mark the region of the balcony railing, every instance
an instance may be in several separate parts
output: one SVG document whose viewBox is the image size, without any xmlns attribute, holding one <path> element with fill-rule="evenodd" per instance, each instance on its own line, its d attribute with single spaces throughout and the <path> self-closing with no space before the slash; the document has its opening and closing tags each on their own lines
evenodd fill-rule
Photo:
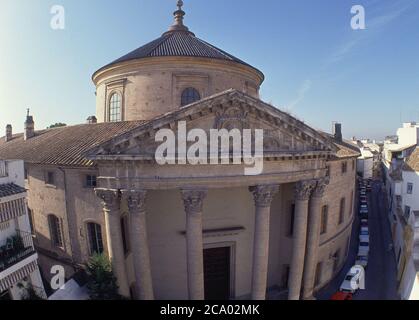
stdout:
<svg viewBox="0 0 419 320">
<path fill-rule="evenodd" d="M 35 253 L 35 248 L 34 250 L 32 235 L 29 233 L 18 230 L 14 236 L 8 238 L 0 244 L 0 272 L 5 270 L 16 264 Z"/>
</svg>

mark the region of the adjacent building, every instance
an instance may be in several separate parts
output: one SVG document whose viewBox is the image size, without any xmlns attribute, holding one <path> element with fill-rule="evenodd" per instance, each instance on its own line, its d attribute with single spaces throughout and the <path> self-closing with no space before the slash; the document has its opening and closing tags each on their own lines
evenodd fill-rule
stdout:
<svg viewBox="0 0 419 320">
<path fill-rule="evenodd" d="M 259 90 L 265 77 L 260 70 L 214 46 L 200 39 L 183 24 L 184 12 L 180 1 L 175 16 L 175 23 L 157 39 L 139 48 L 95 72 L 93 78 L 97 91 L 96 116 L 89 117 L 87 124 L 36 131 L 34 120 L 28 113 L 24 134 L 12 134 L 10 127 L 5 138 L 0 139 L 0 156 L 6 158 L 20 157 L 25 161 L 26 183 L 43 273 L 48 279 L 51 265 L 59 263 L 65 267 L 67 278 L 82 268 L 93 253 L 104 253 L 110 256 L 121 294 L 136 299 L 265 299 L 268 293 L 283 293 L 290 299 L 310 299 L 318 289 L 328 284 L 339 272 L 346 261 L 354 218 L 356 169 L 356 160 L 360 155 L 359 149 L 342 138 L 341 126 L 337 124 L 333 135 L 318 131 L 279 109 L 260 100 Z M 202 129 L 209 135 L 211 129 L 225 130 L 264 129 L 263 172 L 257 176 L 245 175 L 245 164 L 195 164 L 159 165 L 154 156 L 159 144 L 154 138 L 160 129 L 171 130 L 178 135 L 184 122 L 187 130 Z"/>
<path fill-rule="evenodd" d="M 32 232 L 27 209 L 26 198 L 27 194 L 24 185 L 24 166 L 23 161 L 10 160 L 10 161 L 0 160 L 0 300 L 10 300 L 33 299 L 34 294 L 40 298 L 46 298 L 42 281 L 38 266 L 38 256 L 34 248 L 32 237 Z"/>
<path fill-rule="evenodd" d="M 417 144 L 418 132 L 418 126 L 414 123 L 406 123 L 397 131 L 397 139 L 393 138 L 384 144 L 383 159 L 383 166 L 389 206 L 389 218 L 391 223 L 395 254 L 396 254 L 398 270 L 399 292 L 402 299 L 411 300 L 419 300 L 419 249 L 416 244 L 419 237 L 419 148 Z"/>
</svg>

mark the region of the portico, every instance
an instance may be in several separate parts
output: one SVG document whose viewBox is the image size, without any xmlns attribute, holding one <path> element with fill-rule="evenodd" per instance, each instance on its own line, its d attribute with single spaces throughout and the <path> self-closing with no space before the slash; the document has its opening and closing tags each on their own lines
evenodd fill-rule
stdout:
<svg viewBox="0 0 419 320">
<path fill-rule="evenodd" d="M 268 183 L 234 188 L 241 191 L 247 188 L 249 196 L 253 203 L 252 215 L 254 222 L 251 226 L 254 230 L 245 230 L 253 237 L 244 250 L 251 252 L 251 257 L 249 279 L 241 282 L 249 282 L 249 298 L 256 300 L 265 300 L 268 287 L 268 276 L 270 244 L 270 231 L 278 232 L 277 226 L 271 224 L 270 219 L 272 212 L 271 204 L 276 196 L 281 198 L 281 187 L 294 188 L 296 206 L 294 227 L 295 231 L 293 241 L 289 286 L 289 299 L 298 299 L 305 274 L 314 274 L 316 263 L 311 261 L 316 257 L 316 246 L 308 245 L 306 252 L 307 220 L 311 219 L 308 225 L 308 237 L 314 237 L 314 230 L 318 230 L 318 225 L 311 217 L 318 214 L 315 191 L 322 182 L 323 178 L 319 178 L 290 183 Z M 116 220 L 106 225 L 109 233 L 108 251 L 112 253 L 111 258 L 120 289 L 121 294 L 128 295 L 129 282 L 126 274 L 128 259 L 114 254 L 118 244 L 122 244 L 120 228 L 115 217 L 122 214 L 113 205 L 115 199 L 120 202 L 127 201 L 130 215 L 130 234 L 137 298 L 143 300 L 150 300 L 155 298 L 153 283 L 153 265 L 150 257 L 153 253 L 149 246 L 147 195 L 157 190 L 142 188 L 127 189 L 122 187 L 117 189 L 97 189 L 97 195 L 113 195 L 104 198 L 104 211 L 107 216 L 110 206 L 114 209 L 112 217 Z M 184 187 L 166 190 L 172 194 L 177 194 L 179 202 L 183 203 L 184 227 L 184 244 L 186 267 L 187 297 L 192 300 L 205 300 L 204 273 L 204 244 L 209 240 L 208 235 L 212 232 L 222 233 L 222 231 L 210 231 L 204 222 L 204 213 L 211 210 L 203 210 L 207 203 L 207 195 L 218 190 L 224 190 L 220 184 L 218 189 L 212 185 L 204 189 L 201 185 L 193 187 Z M 229 234 L 227 239 L 237 241 L 241 247 L 240 238 L 237 234 L 244 231 L 229 229 L 233 224 L 227 225 L 224 232 Z M 275 215 L 285 215 L 282 208 L 274 208 Z M 239 272 L 240 264 L 236 263 L 232 270 L 233 274 Z M 218 235 L 222 244 L 225 235 Z M 230 214 L 234 216 L 240 214 L 239 210 Z M 307 262 L 304 270 L 304 261 Z M 170 246 L 170 242 L 164 245 Z"/>
</svg>

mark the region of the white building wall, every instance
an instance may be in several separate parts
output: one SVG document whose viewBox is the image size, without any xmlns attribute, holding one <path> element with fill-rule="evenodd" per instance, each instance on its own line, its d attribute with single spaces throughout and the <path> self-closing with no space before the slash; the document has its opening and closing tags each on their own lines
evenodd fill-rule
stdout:
<svg viewBox="0 0 419 320">
<path fill-rule="evenodd" d="M 419 126 L 415 123 L 404 123 L 402 128 L 397 129 L 398 143 L 399 144 L 403 146 L 406 146 L 418 144 L 419 130 Z"/>
</svg>

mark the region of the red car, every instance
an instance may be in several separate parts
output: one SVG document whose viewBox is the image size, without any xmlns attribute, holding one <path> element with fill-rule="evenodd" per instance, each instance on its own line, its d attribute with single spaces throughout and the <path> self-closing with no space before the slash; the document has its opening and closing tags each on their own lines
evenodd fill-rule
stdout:
<svg viewBox="0 0 419 320">
<path fill-rule="evenodd" d="M 332 296 L 330 300 L 340 301 L 349 300 L 353 300 L 353 296 L 352 293 L 343 292 L 339 291 Z"/>
</svg>

